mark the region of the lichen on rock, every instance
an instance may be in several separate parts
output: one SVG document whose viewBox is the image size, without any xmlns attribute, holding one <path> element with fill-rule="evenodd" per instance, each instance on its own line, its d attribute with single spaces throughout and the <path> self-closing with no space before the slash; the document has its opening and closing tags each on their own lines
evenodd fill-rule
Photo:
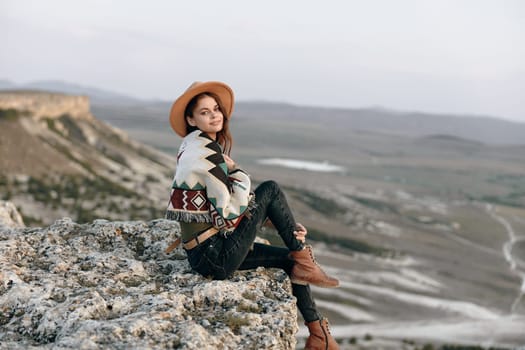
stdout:
<svg viewBox="0 0 525 350">
<path fill-rule="evenodd" d="M 154 348 L 207 349 L 294 349 L 296 344 L 297 318 L 295 302 L 289 280 L 282 270 L 260 268 L 256 270 L 236 272 L 232 278 L 222 281 L 209 280 L 193 272 L 186 259 L 185 252 L 180 247 L 167 256 L 163 250 L 180 234 L 177 222 L 162 219 L 143 222 L 97 220 L 89 224 L 80 225 L 65 217 L 47 228 L 24 228 L 1 219 L 8 216 L 0 212 L 0 348 L 19 349 L 31 348 L 42 349 Z M 0 211 L 8 206 L 0 204 Z"/>
</svg>

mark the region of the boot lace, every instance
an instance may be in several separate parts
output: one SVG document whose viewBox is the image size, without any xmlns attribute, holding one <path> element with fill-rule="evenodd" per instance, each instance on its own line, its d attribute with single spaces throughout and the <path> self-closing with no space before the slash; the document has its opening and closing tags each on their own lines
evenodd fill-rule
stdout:
<svg viewBox="0 0 525 350">
<path fill-rule="evenodd" d="M 329 326 L 328 320 L 326 320 L 325 324 L 326 332 L 331 335 L 330 329 Z"/>
<path fill-rule="evenodd" d="M 314 256 L 313 251 L 310 247 L 308 249 L 310 257 L 311 257 L 311 259 L 315 265 L 316 264 L 319 268 L 320 266 L 317 262 Z"/>
</svg>

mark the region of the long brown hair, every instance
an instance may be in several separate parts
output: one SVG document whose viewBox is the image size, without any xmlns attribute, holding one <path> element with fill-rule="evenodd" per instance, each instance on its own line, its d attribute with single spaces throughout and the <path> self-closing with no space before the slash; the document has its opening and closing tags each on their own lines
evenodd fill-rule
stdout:
<svg viewBox="0 0 525 350">
<path fill-rule="evenodd" d="M 216 102 L 220 110 L 223 115 L 223 126 L 222 130 L 217 133 L 217 142 L 222 148 L 224 153 L 229 156 L 233 145 L 233 138 L 230 132 L 229 127 L 229 122 L 230 116 L 225 113 L 225 109 L 218 95 L 209 92 L 205 92 L 200 94 L 193 97 L 187 105 L 184 113 L 185 117 L 186 128 L 187 134 L 198 129 L 197 127 L 189 125 L 186 117 L 193 117 L 193 113 L 199 99 L 205 96 L 212 97 Z"/>
</svg>

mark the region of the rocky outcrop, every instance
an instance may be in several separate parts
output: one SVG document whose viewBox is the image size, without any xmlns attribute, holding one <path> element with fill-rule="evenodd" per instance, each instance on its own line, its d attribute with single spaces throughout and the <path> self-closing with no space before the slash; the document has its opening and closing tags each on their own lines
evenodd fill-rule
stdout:
<svg viewBox="0 0 525 350">
<path fill-rule="evenodd" d="M 163 251 L 178 235 L 179 229 L 177 222 L 165 220 L 116 222 L 97 220 L 89 224 L 80 225 L 65 217 L 47 228 L 24 228 L 15 220 L 4 219 L 13 217 L 13 213 L 1 213 L 12 207 L 4 203 L 0 207 L 0 283 L 0 348 L 19 349 L 51 349 L 145 348 L 216 349 L 292 349 L 296 346 L 297 317 L 295 303 L 288 278 L 282 270 L 262 269 L 237 273 L 229 280 L 215 281 L 204 278 L 192 272 L 186 260 L 184 251 L 179 248 L 168 256 Z"/>
<path fill-rule="evenodd" d="M 11 109 L 25 112 L 31 115 L 36 119 L 47 118 L 57 118 L 64 115 L 68 115 L 76 119 L 91 119 L 93 117 L 90 111 L 90 105 L 88 96 L 76 96 L 57 93 L 42 92 L 36 91 L 6 91 L 0 93 L 0 109 L 6 110 Z"/>
</svg>

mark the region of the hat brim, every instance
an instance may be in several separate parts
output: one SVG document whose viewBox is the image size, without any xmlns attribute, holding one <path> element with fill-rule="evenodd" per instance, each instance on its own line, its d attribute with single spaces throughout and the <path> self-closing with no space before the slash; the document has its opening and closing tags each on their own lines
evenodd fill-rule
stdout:
<svg viewBox="0 0 525 350">
<path fill-rule="evenodd" d="M 202 93 L 209 92 L 217 95 L 219 98 L 225 110 L 226 117 L 230 118 L 233 112 L 234 96 L 232 89 L 227 85 L 221 82 L 213 81 L 208 82 L 197 82 L 192 84 L 173 104 L 170 113 L 170 124 L 173 130 L 181 137 L 185 137 L 187 133 L 185 117 L 184 113 L 187 106 L 192 98 Z"/>
</svg>

